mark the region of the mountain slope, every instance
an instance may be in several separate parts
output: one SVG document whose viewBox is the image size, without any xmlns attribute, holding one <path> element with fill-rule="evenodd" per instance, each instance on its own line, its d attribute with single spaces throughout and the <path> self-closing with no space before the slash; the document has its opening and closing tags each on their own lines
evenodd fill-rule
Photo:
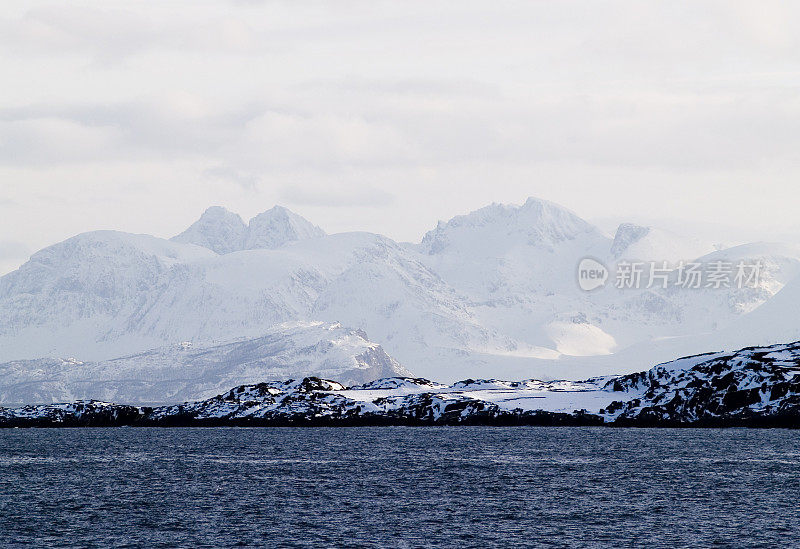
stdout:
<svg viewBox="0 0 800 549">
<path fill-rule="evenodd" d="M 207 209 L 198 220 L 182 233 L 172 238 L 174 242 L 193 244 L 209 249 L 220 255 L 240 250 L 245 239 L 248 229 L 239 215 L 231 212 L 220 206 L 214 206 Z"/>
<path fill-rule="evenodd" d="M 516 349 L 508 349 L 508 354 L 538 358 L 556 358 L 560 353 L 605 354 L 615 347 L 614 339 L 589 320 L 585 312 L 592 307 L 592 299 L 578 288 L 575 279 L 575 268 L 584 256 L 603 256 L 612 241 L 594 227 L 568 210 L 550 202 L 531 198 L 522 206 L 494 204 L 440 224 L 425 236 L 418 248 L 419 260 L 464 296 L 480 323 L 508 336 L 516 342 Z"/>
<path fill-rule="evenodd" d="M 800 427 L 800 342 L 769 347 L 742 349 L 733 353 L 714 353 L 682 358 L 635 374 L 577 382 L 528 380 L 512 382 L 491 379 L 465 380 L 449 386 L 417 378 L 391 378 L 349 388 L 338 382 L 312 377 L 301 379 L 239 386 L 208 400 L 154 408 L 136 407 L 91 401 L 0 410 L 0 427 L 27 426 L 82 426 L 143 425 L 177 426 L 220 425 L 236 426 L 325 425 L 336 426 L 359 425 L 580 425 Z"/>
<path fill-rule="evenodd" d="M 575 259 L 590 254 L 600 254 L 609 244 L 609 240 L 594 227 L 566 209 L 550 202 L 531 198 L 522 206 L 494 204 L 439 224 L 435 229 L 427 233 L 418 247 L 423 261 L 456 289 L 473 298 L 488 301 L 520 290 L 555 289 L 573 288 Z"/>
<path fill-rule="evenodd" d="M 247 231 L 243 241 L 242 249 L 271 249 L 280 247 L 289 242 L 314 238 L 319 238 L 325 236 L 325 232 L 302 217 L 281 206 L 276 206 L 271 209 L 262 213 L 250 220 Z"/>
<path fill-rule="evenodd" d="M 99 231 L 79 235 L 35 253 L 22 267 L 0 279 L 0 360 L 58 355 L 79 355 L 83 349 L 93 356 L 95 346 L 108 347 L 112 356 L 129 352 L 106 337 L 111 328 L 127 322 L 136 315 L 153 289 L 162 286 L 170 273 L 183 272 L 185 266 L 217 257 L 213 252 L 200 247 L 175 243 L 149 236 L 109 231 Z M 134 341 L 132 351 L 154 346 L 151 341 Z"/>
<path fill-rule="evenodd" d="M 280 206 L 276 206 L 254 217 L 245 225 L 240 216 L 231 212 L 220 206 L 215 206 L 207 209 L 198 220 L 185 231 L 171 239 L 172 241 L 202 246 L 222 255 L 237 251 L 255 249 L 273 249 L 278 248 L 290 242 L 325 236 L 325 232 L 302 217 Z"/>
<path fill-rule="evenodd" d="M 463 349 L 471 346 L 485 348 L 508 345 L 508 341 L 477 324 L 454 291 L 415 259 L 414 254 L 385 237 L 363 233 L 342 234 L 291 242 L 275 250 L 256 249 L 221 255 L 193 245 L 117 233 L 88 233 L 45 250 L 0 284 L 0 361 L 49 356 L 75 356 L 85 361 L 104 360 L 186 340 L 206 344 L 242 337 L 256 337 L 277 323 L 301 320 L 341 321 L 348 325 L 372 330 L 387 349 L 405 363 L 422 362 L 427 351 L 438 348 L 453 349 L 449 363 L 424 362 L 430 373 L 445 370 L 464 359 Z"/>
<path fill-rule="evenodd" d="M 294 323 L 276 326 L 260 337 L 211 346 L 193 345 L 189 342 L 163 347 L 134 355 L 105 361 L 84 363 L 73 359 L 43 359 L 0 364 L 0 403 L 47 403 L 89 398 L 121 401 L 131 403 L 161 403 L 203 399 L 214 395 L 230 386 L 272 380 L 311 376 L 335 377 L 351 385 L 385 377 L 409 375 L 408 371 L 386 354 L 380 346 L 369 341 L 363 332 L 346 329 L 337 324 L 318 323 Z"/>
<path fill-rule="evenodd" d="M 257 338 L 282 322 L 339 322 L 364 331 L 415 374 L 450 381 L 466 376 L 551 379 L 596 372 L 617 373 L 635 370 L 670 356 L 767 342 L 794 334 L 785 321 L 792 318 L 798 296 L 780 290 L 800 272 L 800 246 L 758 243 L 717 251 L 698 258 L 702 262 L 757 260 L 763 262 L 762 279 L 747 288 L 675 288 L 676 272 L 671 272 L 669 288 L 617 289 L 612 275 L 606 286 L 586 293 L 576 283 L 577 264 L 588 256 L 613 267 L 617 261 L 682 255 L 698 249 L 693 241 L 652 228 L 622 225 L 613 240 L 570 211 L 546 201 L 530 199 L 520 206 L 494 204 L 440 224 L 417 244 L 399 244 L 386 237 L 368 233 L 324 234 L 318 227 L 278 206 L 244 224 L 238 216 L 220 208 L 210 208 L 197 223 L 171 241 L 110 231 L 82 234 L 41 251 L 16 271 L 0 279 L 0 361 L 72 355 L 83 361 L 104 361 L 186 341 L 206 347 L 241 338 Z M 774 313 L 764 308 L 775 300 Z"/>
<path fill-rule="evenodd" d="M 623 260 L 634 261 L 651 261 L 675 263 L 682 261 L 690 261 L 713 252 L 715 247 L 696 239 L 686 238 L 662 229 L 637 225 L 629 223 L 624 223 L 619 225 L 610 249 L 610 256 L 613 261 Z"/>
</svg>

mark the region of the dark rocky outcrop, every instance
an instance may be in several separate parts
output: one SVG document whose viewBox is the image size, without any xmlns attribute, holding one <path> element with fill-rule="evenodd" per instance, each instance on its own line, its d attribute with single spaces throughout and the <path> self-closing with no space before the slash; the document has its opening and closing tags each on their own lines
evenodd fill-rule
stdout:
<svg viewBox="0 0 800 549">
<path fill-rule="evenodd" d="M 417 378 L 387 378 L 348 389 L 337 382 L 311 377 L 295 380 L 239 386 L 209 400 L 155 408 L 118 405 L 94 401 L 0 409 L 0 427 L 161 426 L 341 426 L 366 425 L 589 425 L 656 427 L 800 427 L 800 342 L 790 344 L 687 357 L 634 374 L 582 382 L 506 382 L 494 380 L 467 380 L 448 386 Z M 569 393 L 574 402 L 608 402 L 600 411 L 582 409 L 566 412 L 546 399 Z M 527 408 L 514 407 L 528 401 Z"/>
</svg>

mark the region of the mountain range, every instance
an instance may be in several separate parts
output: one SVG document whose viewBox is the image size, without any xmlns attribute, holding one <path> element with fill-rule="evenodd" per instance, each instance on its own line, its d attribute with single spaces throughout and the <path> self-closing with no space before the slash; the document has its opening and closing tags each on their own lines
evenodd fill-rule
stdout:
<svg viewBox="0 0 800 549">
<path fill-rule="evenodd" d="M 85 362 L 72 358 L 48 358 L 0 363 L 0 401 L 7 405 L 13 403 L 61 402 L 91 398 L 138 404 L 201 400 L 215 395 L 231 385 L 289 378 L 300 372 L 319 377 L 337 378 L 350 386 L 379 378 L 411 375 L 379 346 L 367 340 L 363 332 L 344 328 L 338 324 L 292 322 L 275 326 L 259 337 L 237 340 L 222 344 L 203 346 L 186 341 L 123 357 L 96 362 Z"/>
<path fill-rule="evenodd" d="M 361 232 L 329 234 L 300 216 L 278 205 L 247 222 L 221 207 L 211 207 L 190 227 L 170 240 L 109 230 L 84 233 L 39 251 L 17 270 L 0 278 L 0 362 L 0 372 L 15 372 L 0 387 L 0 403 L 120 396 L 131 402 L 162 402 L 203 398 L 225 387 L 258 381 L 248 365 L 263 364 L 262 377 L 273 379 L 325 374 L 351 383 L 408 373 L 449 382 L 469 377 L 567 379 L 639 371 L 675 356 L 800 340 L 797 303 L 800 298 L 800 245 L 763 242 L 725 248 L 654 228 L 624 223 L 610 236 L 567 209 L 533 197 L 520 206 L 494 204 L 438 224 L 417 243 L 399 243 L 383 235 Z M 593 292 L 582 291 L 576 281 L 577 264 L 589 256 L 611 268 L 630 261 L 761 262 L 758 283 L 740 288 L 616 288 L 612 282 Z M 339 346 L 329 330 L 360 340 L 357 345 Z M 312 361 L 303 349 L 316 345 L 321 349 Z M 263 338 L 283 344 L 257 346 Z M 145 383 L 149 371 L 157 381 Z"/>
<path fill-rule="evenodd" d="M 751 348 L 729 353 L 711 353 L 683 358 L 633 374 L 592 378 L 584 381 L 504 381 L 493 379 L 468 379 L 448 385 L 421 378 L 393 377 L 348 387 L 339 382 L 313 377 L 242 385 L 201 401 L 154 407 L 107 403 L 95 400 L 28 406 L 11 409 L 0 407 L 0 427 L 125 426 L 256 426 L 448 425 L 582 425 L 731 427 L 797 427 L 800 413 L 800 343 Z"/>
</svg>

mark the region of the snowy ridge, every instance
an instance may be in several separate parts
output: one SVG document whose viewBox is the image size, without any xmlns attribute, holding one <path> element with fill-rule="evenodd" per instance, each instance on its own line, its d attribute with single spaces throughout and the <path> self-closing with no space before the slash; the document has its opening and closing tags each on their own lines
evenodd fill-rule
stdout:
<svg viewBox="0 0 800 549">
<path fill-rule="evenodd" d="M 624 222 L 617 229 L 610 251 L 611 260 L 665 261 L 674 263 L 691 260 L 713 252 L 716 248 L 710 244 L 694 239 L 683 237 L 665 230 L 652 227 L 647 227 Z"/>
<path fill-rule="evenodd" d="M 742 349 L 734 353 L 713 353 L 679 359 L 636 374 L 592 379 L 581 382 L 528 380 L 519 382 L 492 380 L 467 380 L 447 386 L 419 378 L 392 378 L 348 388 L 337 382 L 311 377 L 295 380 L 244 385 L 199 402 L 153 408 L 116 407 L 95 401 L 64 405 L 29 406 L 17 409 L 0 409 L 0 426 L 123 424 L 156 425 L 347 425 L 372 424 L 503 424 L 580 425 L 721 426 L 732 425 L 800 427 L 800 342 L 768 347 Z"/>
<path fill-rule="evenodd" d="M 316 376 L 334 377 L 345 383 L 354 384 L 388 376 L 409 375 L 408 371 L 384 352 L 381 346 L 368 340 L 364 332 L 343 328 L 340 324 L 312 323 L 290 323 L 277 326 L 260 337 L 207 346 L 184 342 L 117 359 L 86 363 L 71 359 L 43 359 L 0 364 L 0 403 L 48 403 L 90 398 L 140 404 L 177 402 L 208 398 L 231 386 L 293 377 Z"/>
<path fill-rule="evenodd" d="M 240 217 L 219 207 L 210 208 L 194 225 L 170 241 L 143 235 L 103 231 L 82 234 L 40 251 L 16 271 L 0 278 L 0 362 L 74 356 L 84 362 L 104 362 L 189 340 L 203 348 L 243 338 L 257 338 L 285 322 L 335 322 L 364 331 L 390 355 L 419 376 L 450 382 L 465 378 L 568 379 L 638 371 L 674 356 L 798 339 L 799 285 L 800 245 L 757 243 L 716 251 L 702 243 L 653 228 L 622 224 L 613 240 L 569 210 L 533 197 L 520 206 L 494 204 L 440 223 L 417 244 L 400 244 L 384 236 L 367 233 L 324 234 L 319 228 L 286 209 L 276 206 L 245 224 Z M 588 294 L 576 284 L 576 266 L 585 257 L 596 258 L 610 267 L 622 260 L 761 261 L 761 280 L 753 287 L 687 290 L 673 287 L 619 290 L 611 283 Z"/>
<path fill-rule="evenodd" d="M 498 245 L 506 247 L 522 243 L 533 246 L 553 246 L 566 240 L 573 240 L 585 234 L 592 235 L 599 234 L 594 227 L 567 209 L 548 201 L 530 198 L 521 206 L 507 205 L 495 203 L 465 215 L 458 216 L 447 222 L 439 222 L 438 226 L 424 235 L 421 246 L 428 254 L 433 255 L 480 246 L 494 247 Z"/>
<path fill-rule="evenodd" d="M 250 220 L 243 243 L 243 249 L 249 250 L 256 249 L 270 249 L 279 247 L 289 242 L 323 237 L 326 233 L 321 229 L 300 216 L 280 206 L 276 206 L 271 209 L 262 213 Z"/>
<path fill-rule="evenodd" d="M 325 232 L 302 217 L 281 206 L 276 206 L 256 216 L 246 226 L 240 216 L 219 206 L 214 206 L 207 209 L 199 219 L 185 231 L 170 240 L 177 242 L 193 244 L 207 248 L 221 255 L 243 250 L 262 249 L 274 249 L 294 241 L 323 237 Z"/>
<path fill-rule="evenodd" d="M 721 419 L 729 421 L 776 417 L 800 417 L 800 342 L 775 346 L 746 348 L 733 353 L 715 353 L 685 358 L 654 367 L 649 371 L 620 377 L 609 381 L 604 388 L 624 393 L 640 392 L 640 396 L 626 401 L 616 401 L 602 412 L 610 418 L 620 422 L 685 423 L 714 423 Z"/>
<path fill-rule="evenodd" d="M 221 255 L 240 250 L 246 237 L 247 227 L 239 215 L 231 212 L 220 206 L 212 206 L 205 211 L 200 218 L 185 231 L 170 240 L 176 242 L 194 244 L 211 250 Z"/>
</svg>

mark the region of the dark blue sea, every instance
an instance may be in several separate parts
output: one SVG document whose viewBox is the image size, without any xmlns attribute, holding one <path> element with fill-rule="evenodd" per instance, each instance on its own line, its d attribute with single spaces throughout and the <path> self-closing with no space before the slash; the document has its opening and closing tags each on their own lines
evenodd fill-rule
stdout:
<svg viewBox="0 0 800 549">
<path fill-rule="evenodd" d="M 786 547 L 800 544 L 800 431 L 667 429 L 437 427 L 377 428 L 221 428 L 171 429 L 145 428 L 0 430 L 0 545 L 7 547 L 525 547 Z"/>
</svg>

